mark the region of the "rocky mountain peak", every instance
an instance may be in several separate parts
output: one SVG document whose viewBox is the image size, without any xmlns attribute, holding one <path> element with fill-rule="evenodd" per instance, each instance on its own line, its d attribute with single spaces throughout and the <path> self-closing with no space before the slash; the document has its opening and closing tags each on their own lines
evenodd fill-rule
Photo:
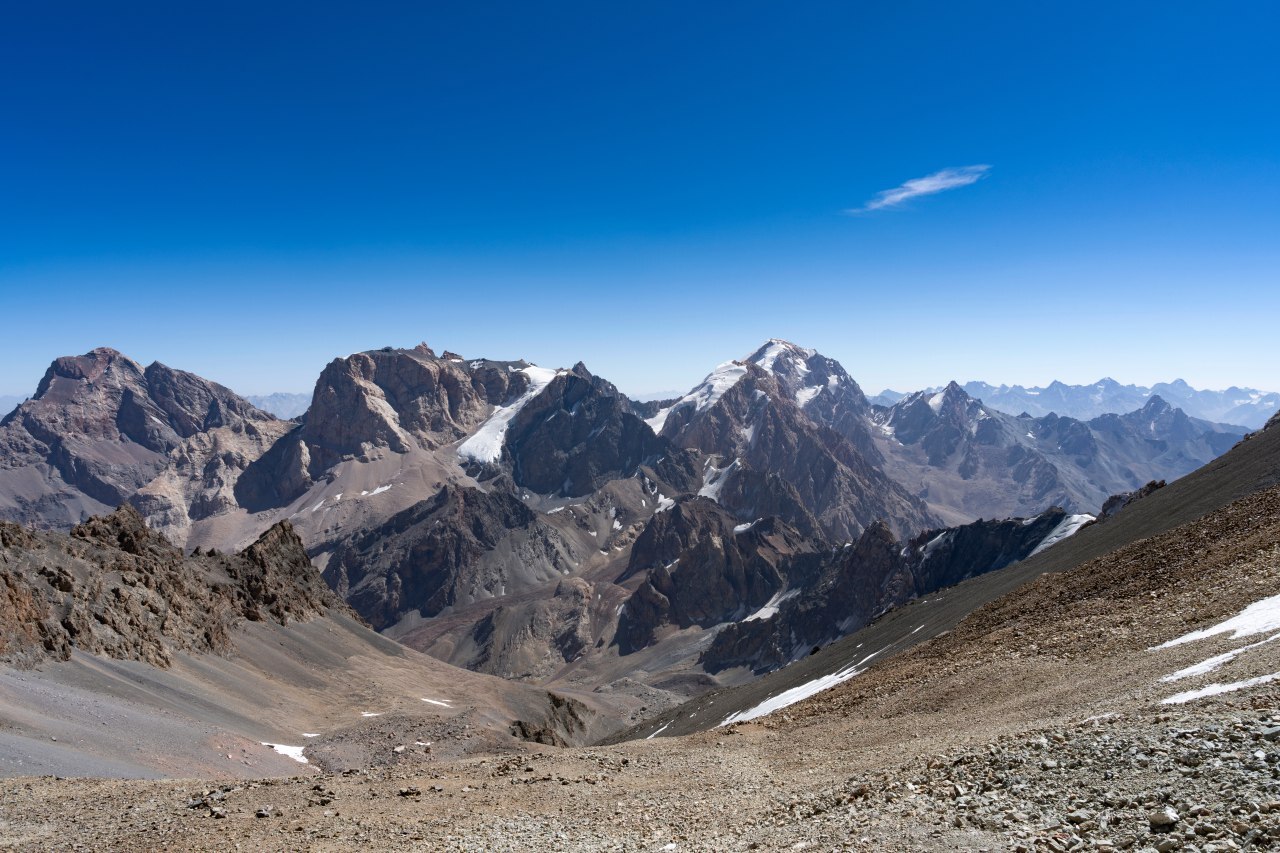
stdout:
<svg viewBox="0 0 1280 853">
<path fill-rule="evenodd" d="M 275 423 L 275 419 L 224 387 L 191 374 L 155 363 L 145 369 L 117 351 L 103 346 L 82 355 L 58 358 L 50 365 L 33 396 L 0 421 L 0 457 L 6 470 L 25 471 L 9 483 L 16 490 L 0 513 L 19 522 L 68 527 L 91 514 L 103 512 L 126 501 L 170 463 L 168 456 L 193 436 L 221 427 L 256 433 L 260 424 Z"/>
<path fill-rule="evenodd" d="M 1141 412 L 1144 417 L 1157 417 L 1169 413 L 1175 409 L 1159 395 L 1152 395 L 1146 404 L 1142 407 Z"/>
<path fill-rule="evenodd" d="M 52 362 L 38 385 L 35 398 L 41 398 L 47 395 L 57 380 L 64 379 L 76 382 L 96 382 L 107 372 L 118 365 L 135 375 L 141 375 L 141 366 L 109 347 L 98 347 L 83 355 L 59 357 Z"/>
</svg>

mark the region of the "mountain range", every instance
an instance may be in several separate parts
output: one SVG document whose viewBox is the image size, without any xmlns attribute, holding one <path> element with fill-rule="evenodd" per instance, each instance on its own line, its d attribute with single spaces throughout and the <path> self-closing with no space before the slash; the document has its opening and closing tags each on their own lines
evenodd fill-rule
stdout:
<svg viewBox="0 0 1280 853">
<path fill-rule="evenodd" d="M 374 629 L 450 664 L 560 689 L 606 691 L 632 713 L 672 705 L 713 686 L 740 683 L 859 628 L 887 610 L 973 575 L 999 569 L 1068 534 L 1098 514 L 1107 497 L 1182 476 L 1227 451 L 1246 430 L 1193 418 L 1154 396 L 1132 413 L 1094 418 L 1012 416 L 986 406 L 957 385 L 906 396 L 889 407 L 873 405 L 839 362 L 785 341 L 771 339 L 744 359 L 722 363 L 686 394 L 660 401 L 634 402 L 581 363 L 562 369 L 434 352 L 430 347 L 383 348 L 336 359 L 322 370 L 304 416 L 282 420 L 214 382 L 156 363 L 145 367 L 108 348 L 54 361 L 33 396 L 0 421 L 0 518 L 61 531 L 127 503 L 165 540 L 186 551 L 242 552 L 274 525 L 288 522 L 326 583 Z"/>
<path fill-rule="evenodd" d="M 311 402 L 311 395 L 302 393 L 276 392 L 265 395 L 245 395 L 245 399 L 258 408 L 282 419 L 292 419 L 305 413 Z"/>
<path fill-rule="evenodd" d="M 1069 385 L 1055 380 L 1046 386 L 994 385 L 979 381 L 966 382 L 961 386 L 965 392 L 1001 412 L 1037 416 L 1053 414 L 1085 420 L 1108 414 L 1121 414 L 1141 408 L 1152 398 L 1159 397 L 1193 417 L 1258 429 L 1280 409 L 1280 393 L 1233 386 L 1224 390 L 1197 390 L 1181 379 L 1152 386 L 1123 385 L 1110 378 L 1104 378 L 1091 385 Z M 887 389 L 871 399 L 879 405 L 890 406 L 907 395 Z"/>
</svg>

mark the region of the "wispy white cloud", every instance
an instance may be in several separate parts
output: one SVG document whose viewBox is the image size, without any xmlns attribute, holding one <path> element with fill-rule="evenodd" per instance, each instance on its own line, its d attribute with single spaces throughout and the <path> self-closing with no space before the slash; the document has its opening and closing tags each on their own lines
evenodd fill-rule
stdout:
<svg viewBox="0 0 1280 853">
<path fill-rule="evenodd" d="M 987 165 L 973 165 L 969 166 L 947 168 L 926 176 L 909 180 L 897 187 L 879 192 L 862 207 L 846 210 L 846 213 L 863 213 L 898 206 L 912 199 L 970 185 L 981 179 L 991 167 Z"/>
</svg>

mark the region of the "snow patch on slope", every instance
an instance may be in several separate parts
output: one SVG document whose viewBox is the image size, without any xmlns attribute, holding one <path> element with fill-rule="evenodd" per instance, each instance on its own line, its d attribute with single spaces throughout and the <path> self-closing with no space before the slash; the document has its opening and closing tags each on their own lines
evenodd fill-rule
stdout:
<svg viewBox="0 0 1280 853">
<path fill-rule="evenodd" d="M 505 435 L 510 422 L 520 410 L 542 391 L 562 371 L 530 365 L 519 370 L 530 378 L 529 389 L 510 405 L 497 407 L 476 432 L 458 447 L 458 456 L 481 462 L 496 462 L 500 457 Z"/>
<path fill-rule="evenodd" d="M 1176 694 L 1162 700 L 1162 704 L 1183 704 L 1200 698 L 1232 692 L 1267 683 L 1280 679 L 1280 673 L 1273 673 L 1254 678 L 1225 684 L 1215 683 L 1199 689 Z"/>
<path fill-rule="evenodd" d="M 1263 599 L 1250 605 L 1236 616 L 1208 628 L 1190 632 L 1153 648 L 1160 649 L 1192 642 L 1225 633 L 1231 633 L 1233 640 L 1260 634 L 1280 630 L 1280 595 Z"/>
<path fill-rule="evenodd" d="M 1087 514 L 1069 515 L 1045 537 L 1028 556 L 1033 556 L 1060 542 L 1075 534 L 1085 524 L 1095 520 L 1094 516 Z"/>
<path fill-rule="evenodd" d="M 875 652 L 860 661 L 834 673 L 825 675 L 806 683 L 782 692 L 747 710 L 733 713 L 718 725 L 722 726 L 753 719 L 766 715 L 801 701 L 848 680 L 865 671 L 864 665 L 881 652 Z"/>
<path fill-rule="evenodd" d="M 746 622 L 769 619 L 778 612 L 779 606 L 784 602 L 797 596 L 800 591 L 799 587 L 777 592 L 764 606 L 741 621 Z"/>
<path fill-rule="evenodd" d="M 720 494 L 731 473 L 739 467 L 741 460 L 735 459 L 730 465 L 723 469 L 719 469 L 712 467 L 704 474 L 704 484 L 697 495 L 709 498 L 718 503 L 720 499 Z"/>
<path fill-rule="evenodd" d="M 796 392 L 795 398 L 798 406 L 803 409 L 823 388 L 822 384 L 803 388 Z"/>
<path fill-rule="evenodd" d="M 304 747 L 262 742 L 262 745 L 267 746 L 275 751 L 292 759 L 300 763 L 306 764 L 310 763 L 303 753 Z"/>
</svg>

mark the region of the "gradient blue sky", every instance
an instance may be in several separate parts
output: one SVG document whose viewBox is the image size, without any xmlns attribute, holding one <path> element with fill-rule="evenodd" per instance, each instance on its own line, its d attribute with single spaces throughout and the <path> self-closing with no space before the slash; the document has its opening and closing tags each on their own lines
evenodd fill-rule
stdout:
<svg viewBox="0 0 1280 853">
<path fill-rule="evenodd" d="M 52 0 L 7 8 L 0 47 L 0 393 L 30 393 L 50 359 L 103 345 L 200 373 L 245 393 L 309 389 L 326 361 L 359 349 L 426 342 L 463 353 L 565 366 L 580 359 L 630 393 L 688 388 L 720 360 L 743 356 L 768 336 L 786 337 L 837 357 L 868 390 L 918 388 L 954 378 L 1026 383 L 1186 379 L 1201 387 L 1237 383 L 1280 390 L 1280 66 L 1274 54 L 1280 14 L 1275 3 L 761 3 L 63 3 Z M 946 170 L 981 166 L 967 185 L 892 203 L 892 189 Z"/>
</svg>

